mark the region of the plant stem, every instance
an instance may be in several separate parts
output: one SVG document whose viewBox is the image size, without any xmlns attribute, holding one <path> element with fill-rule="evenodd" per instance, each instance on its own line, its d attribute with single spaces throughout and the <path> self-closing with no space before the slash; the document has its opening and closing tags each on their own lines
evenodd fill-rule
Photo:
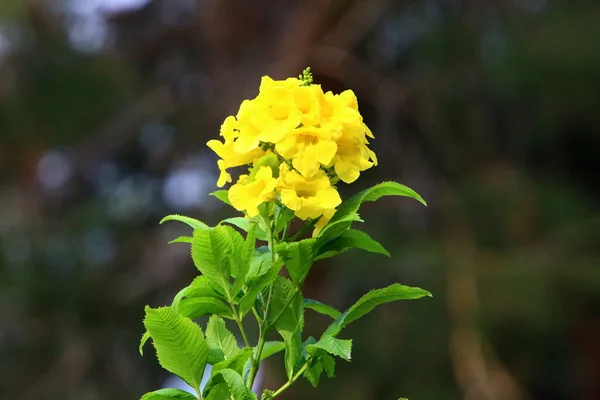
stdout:
<svg viewBox="0 0 600 400">
<path fill-rule="evenodd" d="M 244 328 L 241 320 L 238 313 L 238 315 L 235 316 L 236 322 L 238 326 L 240 331 L 246 347 L 250 347 L 250 344 L 248 339 Z"/>
<path fill-rule="evenodd" d="M 203 398 L 199 387 L 194 387 L 196 394 L 199 400 L 203 400 Z"/>
<path fill-rule="evenodd" d="M 308 359 L 296 374 L 277 390 L 272 394 L 270 395 L 269 399 L 273 399 L 279 395 L 292 385 L 296 380 L 300 378 L 303 373 L 307 370 L 309 365 L 310 359 Z"/>
</svg>

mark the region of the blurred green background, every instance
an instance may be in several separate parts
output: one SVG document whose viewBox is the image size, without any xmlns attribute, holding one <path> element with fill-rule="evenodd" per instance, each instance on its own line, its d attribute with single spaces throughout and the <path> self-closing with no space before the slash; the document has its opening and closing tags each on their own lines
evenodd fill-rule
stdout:
<svg viewBox="0 0 600 400">
<path fill-rule="evenodd" d="M 205 146 L 226 116 L 235 113 L 242 99 L 254 97 L 262 74 L 280 79 L 297 75 L 309 64 L 323 88 L 337 92 L 350 87 L 356 92 L 363 115 L 376 136 L 373 145 L 381 165 L 363 174 L 355 184 L 340 189 L 345 196 L 383 180 L 397 180 L 415 189 L 429 201 L 428 209 L 409 199 L 389 198 L 362 208 L 366 229 L 392 252 L 391 259 L 355 252 L 319 263 L 312 271 L 306 295 L 344 309 L 369 289 L 397 282 L 429 289 L 435 298 L 383 306 L 345 331 L 354 341 L 353 362 L 338 362 L 337 379 L 324 381 L 317 390 L 304 381 L 285 394 L 285 399 L 450 399 L 519 400 L 600 399 L 600 2 L 579 0 L 309 0 L 305 1 L 163 0 L 0 0 L 0 400 L 63 400 L 138 399 L 144 392 L 159 388 L 168 376 L 158 365 L 149 347 L 144 358 L 137 353 L 144 305 L 163 305 L 196 275 L 185 245 L 165 244 L 187 230 L 177 224 L 157 225 L 161 217 L 170 213 L 188 214 L 212 224 L 233 214 L 210 196 L 217 174 L 214 156 Z M 274 358 L 264 371 L 264 382 L 271 388 L 284 382 L 280 359 Z M 327 321 L 310 313 L 307 330 L 316 333 Z"/>
</svg>

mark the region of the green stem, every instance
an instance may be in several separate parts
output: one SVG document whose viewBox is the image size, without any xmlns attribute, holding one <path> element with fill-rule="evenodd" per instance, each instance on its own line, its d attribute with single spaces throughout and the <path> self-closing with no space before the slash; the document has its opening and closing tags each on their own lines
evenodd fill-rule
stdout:
<svg viewBox="0 0 600 400">
<path fill-rule="evenodd" d="M 289 239 L 289 243 L 290 242 L 294 241 L 312 228 L 314 227 L 318 220 L 315 219 L 308 223 L 305 223 L 300 230 Z"/>
<path fill-rule="evenodd" d="M 194 387 L 196 394 L 199 400 L 203 400 L 203 399 L 199 386 L 198 387 Z"/>
<path fill-rule="evenodd" d="M 307 370 L 309 366 L 310 358 L 309 358 L 295 375 L 291 378 L 283 385 L 272 394 L 270 395 L 269 399 L 272 399 L 278 396 L 291 386 L 293 383 L 301 377 L 303 373 Z"/>
</svg>

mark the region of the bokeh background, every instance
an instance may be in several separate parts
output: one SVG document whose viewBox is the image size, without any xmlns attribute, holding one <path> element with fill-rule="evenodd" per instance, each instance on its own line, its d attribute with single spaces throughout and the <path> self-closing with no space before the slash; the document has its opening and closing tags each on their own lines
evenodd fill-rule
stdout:
<svg viewBox="0 0 600 400">
<path fill-rule="evenodd" d="M 137 399 L 145 392 L 159 388 L 168 375 L 160 369 L 149 347 L 144 358 L 137 353 L 144 305 L 163 305 L 196 275 L 185 245 L 165 244 L 187 230 L 178 224 L 157 225 L 163 215 L 182 212 L 213 224 L 233 213 L 207 194 L 215 189 L 215 157 L 205 146 L 227 115 L 234 114 L 242 99 L 254 97 L 262 74 L 281 79 L 297 75 L 309 64 L 318 83 L 335 92 L 350 88 L 356 91 L 363 116 L 376 135 L 373 145 L 381 165 L 364 173 L 354 185 L 341 187 L 344 196 L 383 180 L 399 180 L 421 193 L 429 202 L 427 209 L 411 199 L 391 198 L 363 207 L 364 228 L 391 250 L 391 259 L 354 251 L 316 265 L 308 283 L 308 295 L 344 309 L 369 289 L 397 281 L 431 290 L 435 298 L 387 305 L 347 328 L 346 337 L 355 338 L 352 363 L 338 362 L 338 379 L 324 380 L 317 390 L 304 381 L 285 394 L 285 399 L 442 399 L 525 400 L 600 399 L 600 3 L 594 0 L 308 0 L 304 1 L 162 0 L 0 0 L 0 400 L 64 400 Z M 275 357 L 265 370 L 264 380 L 271 388 L 284 382 L 280 359 Z M 328 321 L 309 314 L 308 332 L 318 332 Z"/>
</svg>

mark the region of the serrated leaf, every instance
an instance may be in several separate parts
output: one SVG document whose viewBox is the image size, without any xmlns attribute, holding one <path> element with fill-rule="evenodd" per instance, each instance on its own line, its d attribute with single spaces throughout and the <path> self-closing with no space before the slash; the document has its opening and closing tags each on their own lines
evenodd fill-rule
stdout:
<svg viewBox="0 0 600 400">
<path fill-rule="evenodd" d="M 143 347 L 144 347 L 146 342 L 150 339 L 150 335 L 148 331 L 146 331 L 142 336 L 139 346 L 139 352 L 143 357 Z"/>
<path fill-rule="evenodd" d="M 348 340 L 338 339 L 328 335 L 326 335 L 321 337 L 319 341 L 306 347 L 306 351 L 310 354 L 314 354 L 316 349 L 321 349 L 328 353 L 339 357 L 347 361 L 350 361 L 351 357 L 352 340 Z"/>
<path fill-rule="evenodd" d="M 304 299 L 304 309 L 310 309 L 324 315 L 326 315 L 334 319 L 338 318 L 341 314 L 341 312 L 337 310 L 333 307 L 322 303 L 318 301 L 310 299 Z"/>
<path fill-rule="evenodd" d="M 229 279 L 231 271 L 231 258 L 234 251 L 234 243 L 229 231 L 226 226 L 219 225 L 209 230 L 200 230 L 198 229 L 194 231 L 193 242 L 191 247 L 192 257 L 195 265 L 201 273 L 218 284 L 226 293 L 229 289 Z"/>
<path fill-rule="evenodd" d="M 304 372 L 303 376 L 310 382 L 313 387 L 317 387 L 319 383 L 320 379 L 320 377 L 323 371 L 323 367 L 321 363 L 319 362 L 315 362 L 311 367 Z"/>
<path fill-rule="evenodd" d="M 278 276 L 283 264 L 281 260 L 278 260 L 265 274 L 258 276 L 258 277 L 247 282 L 247 291 L 241 299 L 239 303 L 239 310 L 242 315 L 244 315 L 251 310 L 255 303 L 257 297 L 263 289 L 270 285 Z"/>
<path fill-rule="evenodd" d="M 224 203 L 230 206 L 232 206 L 232 205 L 228 198 L 228 190 L 218 190 L 209 194 L 210 195 L 215 197 Z"/>
<path fill-rule="evenodd" d="M 318 250 L 318 254 L 316 260 L 327 258 L 353 248 L 361 249 L 371 252 L 385 255 L 389 257 L 390 255 L 384 247 L 378 242 L 373 239 L 364 231 L 350 229 L 345 231 L 338 237 L 326 243 Z"/>
<path fill-rule="evenodd" d="M 229 389 L 226 383 L 223 382 L 211 388 L 209 394 L 204 396 L 204 400 L 229 400 L 229 396 L 230 394 Z"/>
<path fill-rule="evenodd" d="M 168 221 L 178 221 L 183 223 L 191 227 L 195 230 L 197 229 L 204 230 L 210 229 L 210 227 L 204 223 L 196 219 L 190 217 L 174 214 L 175 215 L 170 215 L 163 218 L 159 223 L 162 224 Z"/>
<path fill-rule="evenodd" d="M 163 307 L 155 309 L 146 306 L 145 310 L 146 314 L 144 324 L 152 339 L 157 352 L 158 359 L 161 366 L 168 371 L 177 375 L 194 388 L 199 388 L 206 364 L 209 352 L 208 346 L 200 327 L 189 319 L 180 315 L 170 307 Z"/>
<path fill-rule="evenodd" d="M 177 238 L 168 242 L 168 244 L 181 243 L 186 243 L 191 244 L 193 240 L 193 238 L 188 236 L 181 236 Z"/>
<path fill-rule="evenodd" d="M 238 372 L 230 369 L 225 369 L 218 372 L 218 377 L 222 379 L 227 385 L 229 389 L 230 395 L 233 396 L 233 400 L 257 400 L 256 395 L 249 390 L 245 385 L 241 376 Z"/>
<path fill-rule="evenodd" d="M 178 292 L 174 298 L 171 306 L 178 312 L 179 305 L 182 299 L 186 298 L 190 299 L 191 298 L 210 297 L 218 299 L 225 300 L 222 290 L 216 283 L 204 275 L 200 275 L 195 278 L 192 283 Z"/>
<path fill-rule="evenodd" d="M 327 243 L 331 240 L 338 237 L 348 230 L 349 230 L 353 222 L 364 222 L 356 212 L 346 215 L 333 222 L 331 220 L 321 231 L 317 237 L 317 247 L 321 247 Z"/>
<path fill-rule="evenodd" d="M 419 194 L 407 186 L 394 182 L 383 182 L 360 192 L 354 195 L 340 205 L 338 209 L 332 218 L 330 224 L 339 220 L 350 214 L 355 213 L 358 211 L 362 203 L 366 202 L 375 201 L 384 196 L 401 196 L 410 197 L 420 202 L 424 205 L 428 205 L 426 203 Z"/>
<path fill-rule="evenodd" d="M 322 365 L 325 372 L 329 379 L 330 378 L 334 378 L 335 376 L 335 359 L 327 354 L 325 354 L 321 356 L 319 361 Z"/>
<path fill-rule="evenodd" d="M 278 353 L 283 350 L 284 350 L 285 346 L 284 342 L 278 341 L 269 341 L 264 344 L 263 351 L 262 350 L 260 361 L 262 361 L 273 355 Z"/>
<path fill-rule="evenodd" d="M 298 242 L 282 243 L 276 246 L 276 251 L 284 261 L 290 276 L 295 283 L 299 285 L 302 285 L 314 261 L 315 255 L 315 249 L 316 239 L 310 238 L 312 239 L 305 239 Z"/>
<path fill-rule="evenodd" d="M 295 290 L 295 285 L 286 278 L 279 276 L 275 282 L 273 289 L 273 298 L 271 306 L 271 314 L 270 318 L 273 319 L 279 315 L 279 318 L 274 323 L 275 328 L 282 338 L 285 344 L 285 361 L 286 373 L 289 379 L 294 375 L 298 362 L 301 358 L 302 346 L 301 335 L 304 323 L 303 310 L 303 300 L 300 292 Z"/>
<path fill-rule="evenodd" d="M 224 320 L 216 315 L 211 315 L 208 322 L 206 330 L 206 339 L 210 349 L 209 363 L 214 364 L 223 360 L 229 359 L 239 352 L 236 340 L 233 334 L 227 328 Z"/>
<path fill-rule="evenodd" d="M 214 314 L 229 319 L 233 319 L 233 316 L 231 308 L 217 298 L 211 297 L 194 297 L 192 298 L 185 298 L 180 301 L 178 309 L 178 313 L 190 319 L 195 319 L 205 315 Z"/>
<path fill-rule="evenodd" d="M 235 281 L 233 285 L 232 291 L 235 295 L 240 291 L 244 284 L 249 271 L 252 259 L 255 249 L 256 238 L 255 233 L 256 233 L 257 225 L 254 223 L 248 231 L 246 239 L 243 244 L 241 249 L 239 265 L 237 273 L 235 277 Z"/>
<path fill-rule="evenodd" d="M 250 232 L 249 231 L 253 225 L 259 226 L 254 220 L 241 217 L 234 217 L 230 218 L 227 218 L 220 223 L 227 223 L 235 226 L 241 229 L 246 232 Z M 257 240 L 267 241 L 268 239 L 267 234 L 261 229 L 256 229 L 255 235 Z"/>
<path fill-rule="evenodd" d="M 189 393 L 179 389 L 166 388 L 168 389 L 162 389 L 155 391 L 147 393 L 142 396 L 141 400 L 197 400 L 197 397 Z"/>
<path fill-rule="evenodd" d="M 357 319 L 363 316 L 379 305 L 390 302 L 400 300 L 410 300 L 432 295 L 428 291 L 415 287 L 404 286 L 396 283 L 385 288 L 374 290 L 366 294 L 332 323 L 323 334 L 323 337 L 328 335 L 334 337 L 346 326 Z"/>
</svg>

